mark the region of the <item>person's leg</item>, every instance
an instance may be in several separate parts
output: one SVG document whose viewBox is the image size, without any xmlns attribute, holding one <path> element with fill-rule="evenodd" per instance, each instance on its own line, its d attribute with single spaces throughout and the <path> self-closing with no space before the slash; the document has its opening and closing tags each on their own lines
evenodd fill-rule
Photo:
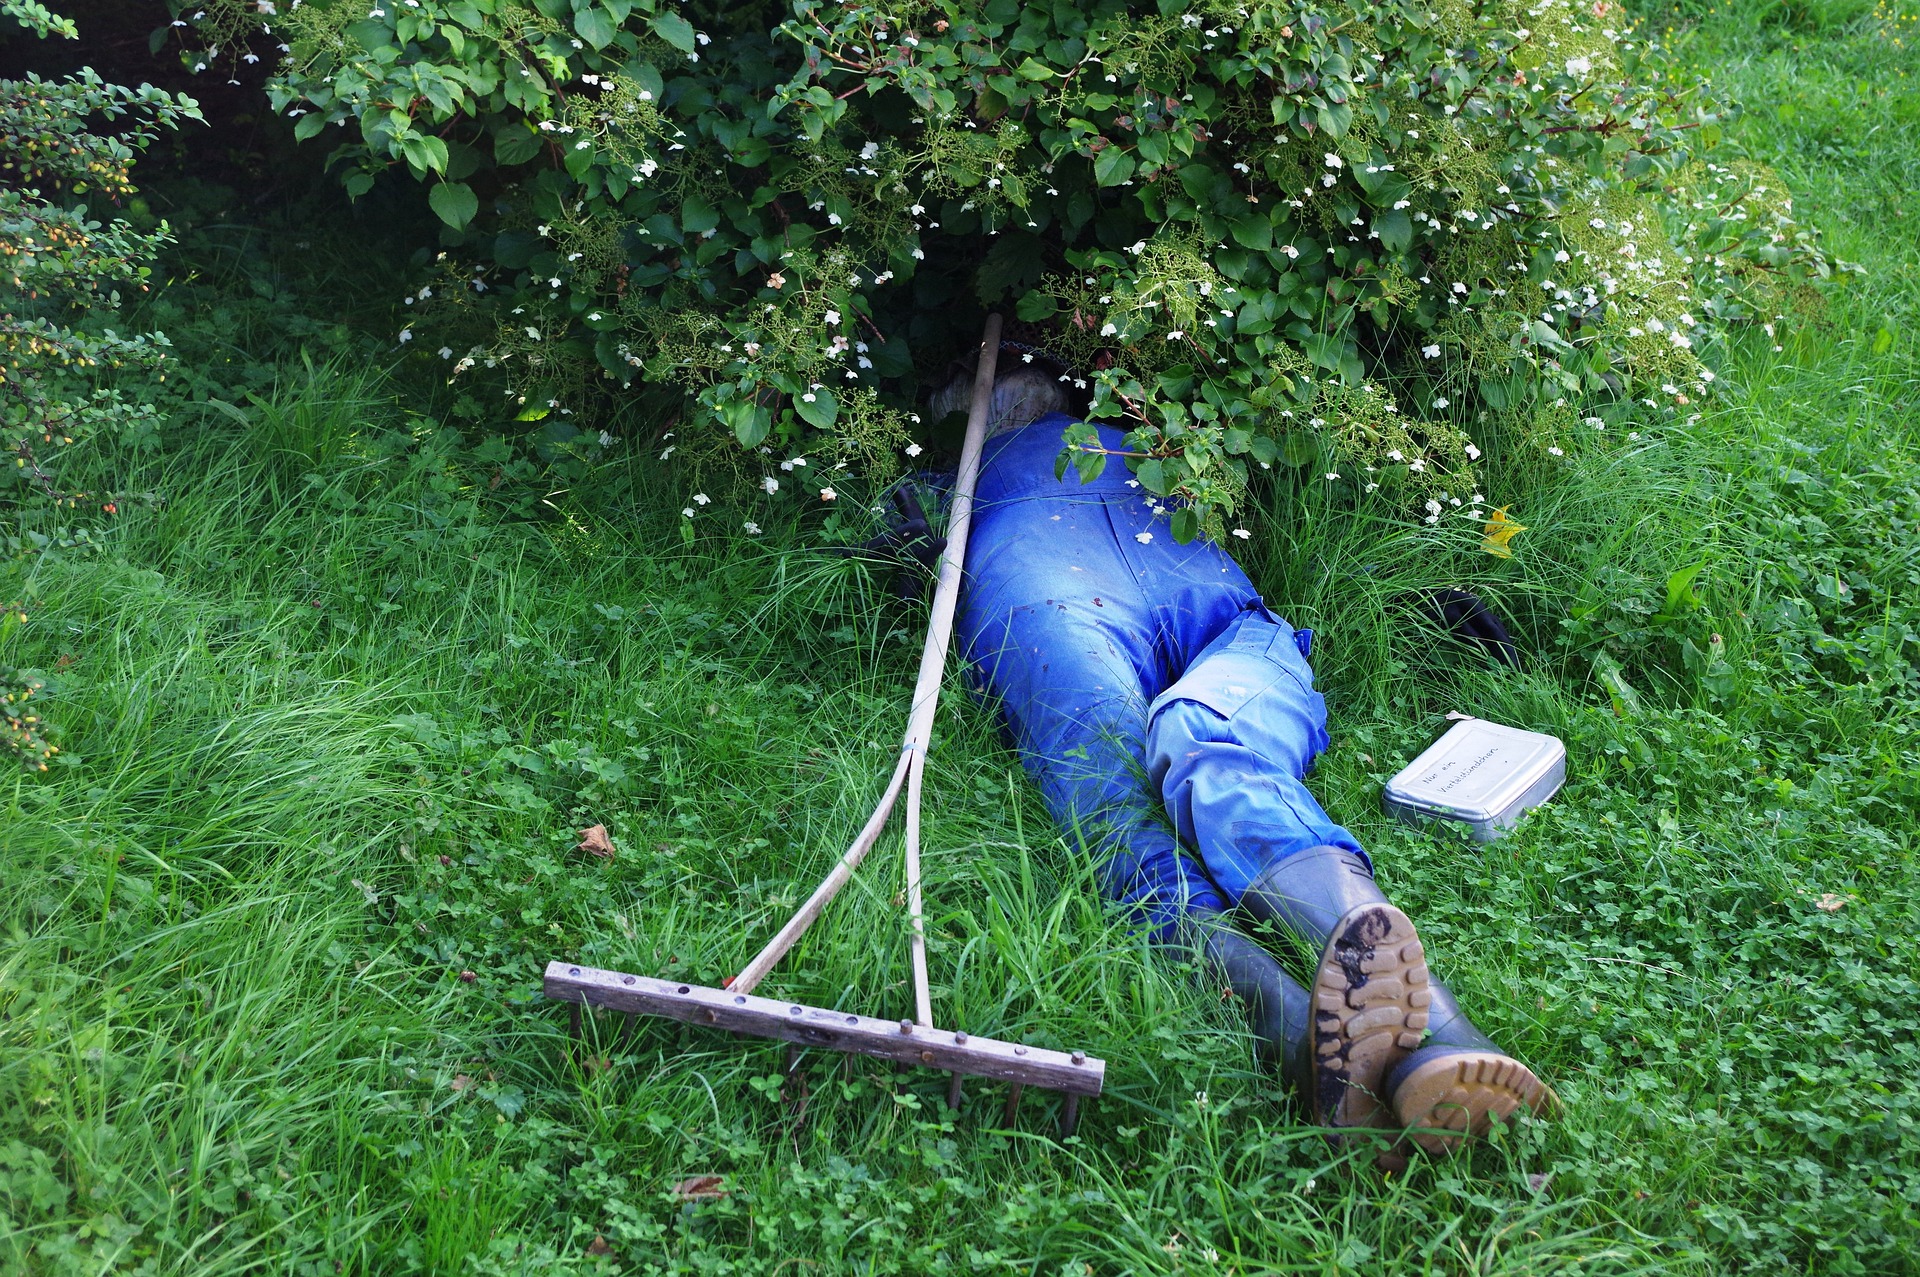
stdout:
<svg viewBox="0 0 1920 1277">
<path fill-rule="evenodd" d="M 1196 850 L 1207 873 L 1237 905 L 1294 933 L 1320 957 L 1315 970 L 1308 1098 L 1316 1120 L 1337 1127 L 1385 1122 L 1386 1074 L 1418 1044 L 1427 1022 L 1428 976 L 1422 947 L 1411 921 L 1378 890 L 1356 839 L 1327 816 L 1301 779 L 1327 743 L 1324 706 L 1293 630 L 1260 607 L 1244 612 L 1150 708 L 1147 766 L 1184 844 Z"/>
<path fill-rule="evenodd" d="M 1105 894 L 1144 916 L 1162 939 L 1176 934 L 1185 911 L 1217 912 L 1227 904 L 1178 843 L 1162 818 L 1141 766 L 1148 690 L 1155 676 L 1120 589 L 1090 600 L 1070 596 L 1064 588 L 1036 603 L 1000 604 L 980 590 L 967 600 L 958 629 L 962 652 L 974 665 L 983 690 L 997 698 L 1024 765 L 1060 828 L 1096 858 Z"/>
<path fill-rule="evenodd" d="M 1261 610 L 1251 612 L 1206 649 L 1150 709 L 1149 774 L 1161 788 L 1178 832 L 1225 894 L 1257 916 L 1282 924 L 1324 952 L 1316 977 L 1315 1084 L 1340 1103 L 1325 1108 L 1334 1124 L 1380 1120 L 1384 1104 L 1424 1149 L 1445 1152 L 1523 1106 L 1539 1113 L 1553 1105 L 1552 1094 L 1529 1069 L 1501 1051 L 1467 1019 L 1446 987 L 1431 977 L 1410 920 L 1385 899 L 1355 838 L 1328 817 L 1301 780 L 1326 742 L 1324 700 L 1312 690 L 1312 673 L 1289 628 Z"/>
</svg>

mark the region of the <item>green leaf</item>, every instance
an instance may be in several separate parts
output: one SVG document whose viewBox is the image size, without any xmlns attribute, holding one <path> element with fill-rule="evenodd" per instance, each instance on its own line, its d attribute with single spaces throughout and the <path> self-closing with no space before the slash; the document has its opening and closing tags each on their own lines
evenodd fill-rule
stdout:
<svg viewBox="0 0 1920 1277">
<path fill-rule="evenodd" d="M 1273 239 L 1273 227 L 1265 217 L 1245 217 L 1232 222 L 1230 230 L 1233 239 L 1245 248 L 1263 252 L 1271 248 Z"/>
<path fill-rule="evenodd" d="M 1057 73 L 1050 67 L 1034 58 L 1028 57 L 1016 68 L 1017 74 L 1026 79 L 1034 81 L 1045 81 L 1055 78 Z"/>
<path fill-rule="evenodd" d="M 1136 170 L 1136 162 L 1131 154 L 1116 145 L 1109 145 L 1101 150 L 1094 158 L 1094 170 L 1096 181 L 1100 186 L 1117 186 L 1131 178 Z"/>
<path fill-rule="evenodd" d="M 442 221 L 455 229 L 463 229 L 472 221 L 478 210 L 478 197 L 465 182 L 443 182 L 436 185 L 430 190 L 428 198 L 431 208 Z"/>
<path fill-rule="evenodd" d="M 684 53 L 693 53 L 695 49 L 695 33 L 691 24 L 677 13 L 664 12 L 654 15 L 651 22 L 654 32 L 671 45 Z"/>
<path fill-rule="evenodd" d="M 448 148 L 443 140 L 434 136 L 413 134 L 400 139 L 400 148 L 409 165 L 419 174 L 444 172 L 448 157 Z"/>
<path fill-rule="evenodd" d="M 305 141 L 317 135 L 325 128 L 328 121 L 325 116 L 316 112 L 310 112 L 300 118 L 293 132 L 297 141 Z"/>
<path fill-rule="evenodd" d="M 1190 543 L 1198 536 L 1200 529 L 1200 517 L 1193 508 L 1184 506 L 1172 512 L 1171 527 L 1173 537 L 1176 542 L 1183 545 Z"/>
<path fill-rule="evenodd" d="M 603 48 L 612 41 L 617 33 L 618 28 L 611 15 L 596 7 L 588 7 L 574 13 L 574 29 L 583 40 L 596 50 Z"/>
<path fill-rule="evenodd" d="M 1042 291 L 1033 290 L 1023 293 L 1016 305 L 1016 317 L 1026 322 L 1038 322 L 1048 319 L 1058 311 L 1058 300 Z"/>
<path fill-rule="evenodd" d="M 496 163 L 503 166 L 517 165 L 532 159 L 540 150 L 542 143 L 540 135 L 522 124 L 509 124 L 494 136 L 494 150 Z"/>
<path fill-rule="evenodd" d="M 1141 462 L 1136 470 L 1135 474 L 1142 486 L 1155 495 L 1165 495 L 1168 489 L 1164 469 L 1164 463 L 1158 459 L 1150 458 Z"/>
<path fill-rule="evenodd" d="M 1670 620 L 1701 607 L 1702 602 L 1694 591 L 1694 583 L 1706 566 L 1704 561 L 1677 570 L 1669 575 L 1666 582 L 1666 599 L 1659 615 L 1660 619 Z"/>
<path fill-rule="evenodd" d="M 1339 371 L 1345 344 L 1339 335 L 1325 333 L 1314 333 L 1302 343 L 1304 352 L 1316 366 L 1329 371 Z"/>
<path fill-rule="evenodd" d="M 721 405 L 720 415 L 743 448 L 757 447 L 770 433 L 773 415 L 767 406 L 750 401 L 735 399 Z"/>
<path fill-rule="evenodd" d="M 818 429 L 826 429 L 832 426 L 837 418 L 837 401 L 830 390 L 822 387 L 815 390 L 809 390 L 793 397 L 793 407 L 801 418 Z"/>
<path fill-rule="evenodd" d="M 1871 343 L 1871 353 L 1876 356 L 1885 355 L 1891 348 L 1894 341 L 1894 331 L 1889 327 L 1883 326 L 1877 332 Z"/>
<path fill-rule="evenodd" d="M 1396 253 L 1405 252 L 1411 245 L 1413 234 L 1412 224 L 1408 214 L 1403 210 L 1391 210 L 1375 218 L 1372 228 L 1378 232 L 1382 245 Z"/>
</svg>

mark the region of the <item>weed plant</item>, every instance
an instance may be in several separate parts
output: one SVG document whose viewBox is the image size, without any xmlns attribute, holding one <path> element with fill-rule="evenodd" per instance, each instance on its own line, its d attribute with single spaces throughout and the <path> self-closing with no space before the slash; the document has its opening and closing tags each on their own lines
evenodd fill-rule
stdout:
<svg viewBox="0 0 1920 1277">
<path fill-rule="evenodd" d="M 671 473 L 643 464 L 548 498 L 543 522 L 502 518 L 494 465 L 356 361 L 293 361 L 201 417 L 113 482 L 165 495 L 117 524 L 106 554 L 31 563 L 32 622 L 0 634 L 0 657 L 41 677 L 65 762 L 0 791 L 0 1270 L 36 1273 L 1833 1273 L 1913 1273 L 1920 1188 L 1915 846 L 1920 540 L 1915 332 L 1920 330 L 1920 112 L 1902 18 L 1724 7 L 1674 21 L 1684 47 L 1754 104 L 1742 141 L 1787 175 L 1838 252 L 1870 270 L 1807 337 L 1738 351 L 1730 407 L 1534 465 L 1512 513 L 1528 526 L 1506 562 L 1441 529 L 1333 516 L 1317 488 L 1263 491 L 1247 560 L 1278 609 L 1313 629 L 1335 737 L 1313 784 L 1365 843 L 1482 1027 L 1549 1077 L 1567 1104 L 1560 1121 L 1516 1126 L 1465 1156 L 1386 1175 L 1311 1131 L 1219 998 L 1103 908 L 1087 870 L 1030 793 L 988 710 L 956 696 L 942 713 L 926 801 L 935 1003 L 943 1023 L 1105 1056 L 1111 1087 L 1064 1147 L 1046 1138 L 1051 1101 L 1031 1095 L 1012 1130 L 984 1085 L 950 1118 L 941 1077 L 809 1055 L 787 1076 L 777 1045 L 591 1016 L 577 1050 L 537 981 L 549 956 L 716 984 L 797 904 L 864 816 L 895 750 L 921 617 L 845 561 L 826 559 L 800 515 L 757 538 L 686 536 Z M 1485 848 L 1381 816 L 1379 786 L 1459 709 L 1560 734 L 1570 746 L 1569 786 L 1511 837 Z M 768 985 L 814 1003 L 886 1014 L 909 1006 L 900 874 L 883 849 Z M 1523 674 L 1481 668 L 1414 621 L 1400 596 L 1444 583 L 1480 588 L 1514 616 L 1534 661 Z M 573 829 L 602 821 L 615 857 L 575 852 Z"/>
</svg>

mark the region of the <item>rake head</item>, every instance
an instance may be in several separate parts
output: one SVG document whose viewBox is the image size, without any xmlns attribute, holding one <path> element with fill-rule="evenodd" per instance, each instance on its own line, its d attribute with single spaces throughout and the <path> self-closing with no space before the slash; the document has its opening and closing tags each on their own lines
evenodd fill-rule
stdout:
<svg viewBox="0 0 1920 1277">
<path fill-rule="evenodd" d="M 1062 1139 L 1071 1135 L 1077 1123 L 1081 1099 L 1098 1096 L 1104 1084 L 1105 1062 L 1081 1051 L 1063 1052 L 918 1025 L 911 1020 L 887 1020 L 740 993 L 554 961 L 545 969 L 544 993 L 551 998 L 580 1006 L 657 1016 L 810 1047 L 849 1052 L 952 1073 L 948 1104 L 958 1108 L 963 1077 L 987 1078 L 1012 1083 L 1004 1118 L 1009 1125 L 1025 1086 L 1063 1092 Z"/>
</svg>

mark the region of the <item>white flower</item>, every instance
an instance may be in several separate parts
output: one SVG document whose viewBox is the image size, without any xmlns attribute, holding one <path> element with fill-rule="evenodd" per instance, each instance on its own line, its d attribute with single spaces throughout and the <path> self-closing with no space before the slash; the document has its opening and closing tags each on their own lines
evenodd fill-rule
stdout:
<svg viewBox="0 0 1920 1277">
<path fill-rule="evenodd" d="M 910 458 L 918 457 L 922 453 L 923 449 L 918 443 L 914 443 L 907 446 L 904 453 Z"/>
<path fill-rule="evenodd" d="M 1444 397 L 1438 397 L 1433 400 L 1433 406 L 1437 409 L 1443 409 L 1449 406 L 1450 400 Z"/>
<path fill-rule="evenodd" d="M 1590 58 L 1583 56 L 1570 59 L 1566 62 L 1566 71 L 1570 76 L 1579 77 L 1587 75 L 1592 69 L 1592 63 Z"/>
<path fill-rule="evenodd" d="M 616 440 L 614 435 L 607 431 L 603 430 L 598 433 L 598 439 L 599 445 L 603 448 L 611 447 Z M 696 497 L 696 500 L 704 504 L 706 499 L 703 497 Z"/>
<path fill-rule="evenodd" d="M 1456 281 L 1451 284 L 1451 292 L 1458 295 L 1463 295 L 1467 293 L 1468 289 L 1463 283 Z"/>
<path fill-rule="evenodd" d="M 530 340 L 537 341 L 541 340 L 541 336 L 540 331 L 536 328 L 528 325 L 524 330 L 527 336 Z"/>
<path fill-rule="evenodd" d="M 1242 528 L 1237 528 L 1232 530 L 1232 535 L 1237 538 L 1244 540 L 1250 539 L 1252 534 L 1249 530 Z"/>
<path fill-rule="evenodd" d="M 829 325 L 838 325 L 841 321 L 841 314 L 836 310 L 830 309 L 825 312 L 824 318 L 824 322 Z"/>
<path fill-rule="evenodd" d="M 1466 454 L 1470 460 L 1477 460 L 1482 455 L 1480 449 L 1472 443 L 1469 443 L 1464 446 Z"/>
<path fill-rule="evenodd" d="M 1326 481 L 1337 481 L 1341 477 L 1338 472 L 1326 472 L 1325 477 Z"/>
<path fill-rule="evenodd" d="M 1341 157 L 1336 154 L 1331 152 L 1324 153 L 1324 162 L 1327 167 L 1335 169 L 1343 167 L 1344 163 Z"/>
<path fill-rule="evenodd" d="M 453 352 L 451 348 L 443 346 L 438 353 L 442 359 L 451 359 Z"/>
<path fill-rule="evenodd" d="M 747 534 L 755 536 L 760 535 L 762 531 L 761 527 L 754 521 L 749 520 L 744 522 L 743 526 Z"/>
<path fill-rule="evenodd" d="M 779 480 L 773 477 L 769 476 L 762 479 L 761 486 L 766 493 L 771 494 L 777 492 L 780 486 Z"/>
<path fill-rule="evenodd" d="M 1136 534 L 1134 538 L 1139 544 L 1149 544 L 1153 539 L 1153 534 L 1149 531 L 1143 531 Z"/>
<path fill-rule="evenodd" d="M 687 507 L 682 510 L 683 517 L 692 518 L 695 514 L 695 510 L 691 507 Z"/>
<path fill-rule="evenodd" d="M 1440 346 L 1437 343 L 1428 345 L 1423 347 L 1421 352 L 1425 358 L 1431 359 L 1440 357 L 1441 351 Z"/>
<path fill-rule="evenodd" d="M 1296 246 L 1289 244 L 1284 246 L 1279 250 L 1287 255 L 1290 259 L 1296 259 L 1300 256 L 1300 252 Z"/>
<path fill-rule="evenodd" d="M 691 498 L 696 505 L 703 506 L 709 504 L 711 499 L 707 494 L 701 493 L 697 493 Z"/>
</svg>

